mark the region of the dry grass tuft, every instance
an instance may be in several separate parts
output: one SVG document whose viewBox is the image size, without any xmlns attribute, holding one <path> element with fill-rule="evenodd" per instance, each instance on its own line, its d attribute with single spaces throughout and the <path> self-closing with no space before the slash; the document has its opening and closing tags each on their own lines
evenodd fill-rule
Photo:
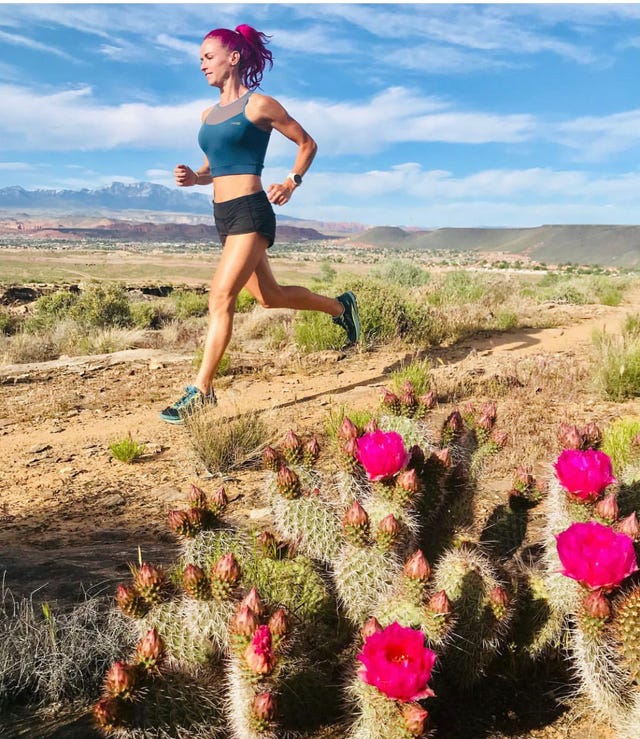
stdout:
<svg viewBox="0 0 640 739">
<path fill-rule="evenodd" d="M 211 474 L 228 472 L 250 466 L 259 461 L 264 448 L 269 442 L 271 433 L 261 414 L 255 411 L 240 414 L 234 417 L 224 417 L 217 415 L 214 409 L 202 408 L 188 415 L 185 424 L 193 450 L 207 471 Z"/>
</svg>

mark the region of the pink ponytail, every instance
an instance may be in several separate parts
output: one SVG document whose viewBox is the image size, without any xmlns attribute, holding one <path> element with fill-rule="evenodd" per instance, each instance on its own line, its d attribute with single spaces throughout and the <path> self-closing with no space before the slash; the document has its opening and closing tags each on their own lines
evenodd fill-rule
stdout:
<svg viewBox="0 0 640 739">
<path fill-rule="evenodd" d="M 273 63 L 272 52 L 265 47 L 270 37 L 245 24 L 236 27 L 235 31 L 223 28 L 210 31 L 204 38 L 217 38 L 225 48 L 234 51 L 239 51 L 240 55 L 239 71 L 241 75 L 242 82 L 248 89 L 256 89 L 262 81 L 263 73 L 267 63 L 272 67 Z"/>
</svg>

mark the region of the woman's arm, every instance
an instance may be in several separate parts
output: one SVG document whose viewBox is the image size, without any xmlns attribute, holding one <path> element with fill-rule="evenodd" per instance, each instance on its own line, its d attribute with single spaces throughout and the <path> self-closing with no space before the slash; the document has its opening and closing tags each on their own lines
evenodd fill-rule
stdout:
<svg viewBox="0 0 640 739">
<path fill-rule="evenodd" d="M 258 125 L 266 125 L 277 130 L 296 144 L 298 148 L 292 171 L 301 176 L 307 172 L 312 163 L 317 151 L 317 144 L 313 139 L 296 120 L 292 118 L 281 104 L 273 98 L 262 95 L 253 95 L 249 103 L 252 108 L 246 112 L 251 120 Z M 290 178 L 283 183 L 270 185 L 267 191 L 270 202 L 278 205 L 282 205 L 288 202 L 296 186 Z"/>
<path fill-rule="evenodd" d="M 186 186 L 203 185 L 208 185 L 212 183 L 209 163 L 205 155 L 203 164 L 199 169 L 195 171 L 186 165 L 182 164 L 177 165 L 174 169 L 174 177 L 177 185 L 182 187 Z M 211 107 L 202 112 L 201 121 L 204 122 L 211 109 Z"/>
</svg>

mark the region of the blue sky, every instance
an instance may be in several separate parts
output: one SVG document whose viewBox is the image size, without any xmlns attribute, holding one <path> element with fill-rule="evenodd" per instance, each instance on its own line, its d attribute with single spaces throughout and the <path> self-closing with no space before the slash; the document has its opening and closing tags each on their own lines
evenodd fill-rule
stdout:
<svg viewBox="0 0 640 739">
<path fill-rule="evenodd" d="M 597 223 L 640 224 L 640 4 L 248 4 L 38 4 L 0 3 L 0 187 L 94 189 L 111 183 L 149 181 L 173 187 L 172 169 L 179 161 L 198 167 L 203 157 L 196 143 L 201 111 L 217 100 L 217 91 L 207 85 L 199 69 L 199 43 L 209 29 L 247 23 L 272 36 L 273 70 L 265 74 L 261 91 L 277 98 L 320 144 L 316 161 L 290 203 L 277 212 L 300 218 L 420 227 L 467 226 L 532 226 L 548 223 Z M 265 186 L 286 176 L 295 157 L 294 145 L 274 131 L 263 177 Z"/>
</svg>

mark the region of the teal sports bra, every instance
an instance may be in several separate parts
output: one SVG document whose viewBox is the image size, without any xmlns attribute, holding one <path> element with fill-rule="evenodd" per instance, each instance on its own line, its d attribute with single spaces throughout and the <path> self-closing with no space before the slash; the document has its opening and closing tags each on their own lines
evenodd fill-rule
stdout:
<svg viewBox="0 0 640 739">
<path fill-rule="evenodd" d="M 208 160 L 212 177 L 237 174 L 248 174 L 261 175 L 264 165 L 264 161 L 271 132 L 259 128 L 246 117 L 245 109 L 252 91 L 249 91 L 232 103 L 225 106 L 215 105 L 208 114 L 199 131 L 198 142 Z"/>
</svg>

